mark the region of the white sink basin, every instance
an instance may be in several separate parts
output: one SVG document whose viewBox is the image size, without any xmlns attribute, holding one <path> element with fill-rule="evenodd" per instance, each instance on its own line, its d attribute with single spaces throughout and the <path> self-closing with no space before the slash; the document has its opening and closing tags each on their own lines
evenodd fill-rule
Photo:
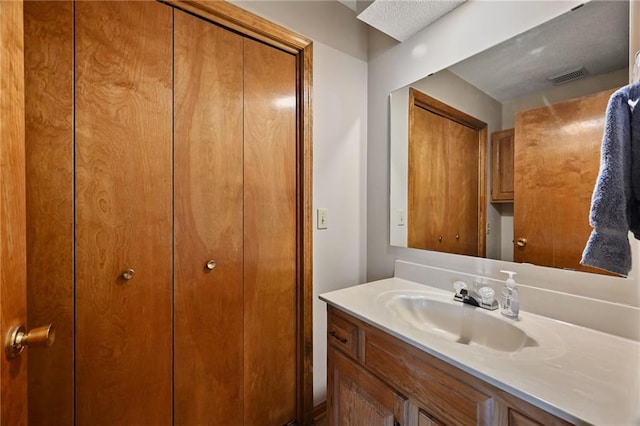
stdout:
<svg viewBox="0 0 640 426">
<path fill-rule="evenodd" d="M 482 346 L 496 351 L 508 353 L 518 352 L 527 347 L 537 347 L 539 343 L 507 319 L 498 318 L 483 310 L 460 302 L 445 302 L 436 300 L 420 294 L 392 294 L 385 300 L 385 307 L 399 319 L 422 331 L 438 335 L 460 344 Z"/>
</svg>

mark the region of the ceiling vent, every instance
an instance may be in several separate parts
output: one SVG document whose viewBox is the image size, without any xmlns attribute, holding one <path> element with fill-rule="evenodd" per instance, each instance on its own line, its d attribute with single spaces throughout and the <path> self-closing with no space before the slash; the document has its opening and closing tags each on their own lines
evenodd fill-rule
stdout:
<svg viewBox="0 0 640 426">
<path fill-rule="evenodd" d="M 562 73 L 546 78 L 555 86 L 563 84 L 583 78 L 587 76 L 587 72 L 584 66 L 581 67 L 562 72 Z"/>
</svg>

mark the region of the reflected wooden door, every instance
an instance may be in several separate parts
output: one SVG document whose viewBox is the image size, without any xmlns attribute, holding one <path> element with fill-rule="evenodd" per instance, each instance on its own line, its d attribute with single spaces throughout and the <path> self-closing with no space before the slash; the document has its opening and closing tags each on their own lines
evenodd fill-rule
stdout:
<svg viewBox="0 0 640 426">
<path fill-rule="evenodd" d="M 449 164 L 448 173 L 448 209 L 449 225 L 447 231 L 447 238 L 452 253 L 476 256 L 480 254 L 478 245 L 480 220 L 478 213 L 479 197 L 479 173 L 469 173 L 479 170 L 480 157 L 478 151 L 478 131 L 459 123 L 449 120 L 448 125 Z"/>
<path fill-rule="evenodd" d="M 442 117 L 416 105 L 413 109 L 409 130 L 409 137 L 408 174 L 408 247 L 439 251 L 449 251 L 451 243 L 445 234 L 447 223 L 448 201 L 448 166 L 449 146 L 447 142 L 448 120 Z"/>
<path fill-rule="evenodd" d="M 579 264 L 582 252 L 590 234 L 589 215 L 591 197 L 598 173 L 605 112 L 608 100 L 613 90 L 608 90 L 591 95 L 520 113 L 516 115 L 514 161 L 514 225 L 515 237 L 514 258 L 516 262 L 602 273 L 594 268 L 585 267 Z M 518 240 L 522 240 L 522 246 L 518 245 Z"/>
</svg>

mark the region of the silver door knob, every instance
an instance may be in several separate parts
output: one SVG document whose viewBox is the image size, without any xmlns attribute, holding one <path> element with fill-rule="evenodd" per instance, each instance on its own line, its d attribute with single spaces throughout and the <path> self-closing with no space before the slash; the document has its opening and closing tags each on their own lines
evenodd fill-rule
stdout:
<svg viewBox="0 0 640 426">
<path fill-rule="evenodd" d="M 525 238 L 518 238 L 516 242 L 517 246 L 520 247 L 525 247 L 527 244 L 527 239 Z"/>
<path fill-rule="evenodd" d="M 26 346 L 38 346 L 49 347 L 55 342 L 55 330 L 52 323 L 47 326 L 39 327 L 27 332 L 24 325 L 15 326 L 10 329 L 6 337 L 5 344 L 5 352 L 8 359 L 12 359 L 18 357 L 23 351 Z"/>
<path fill-rule="evenodd" d="M 209 270 L 213 270 L 216 266 L 216 261 L 212 259 L 213 260 L 209 260 L 205 265 L 206 269 Z"/>
</svg>

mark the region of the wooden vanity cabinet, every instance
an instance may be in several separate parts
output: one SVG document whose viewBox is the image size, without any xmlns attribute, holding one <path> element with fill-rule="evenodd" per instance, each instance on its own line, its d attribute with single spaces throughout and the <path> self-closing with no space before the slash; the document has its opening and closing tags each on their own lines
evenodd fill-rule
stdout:
<svg viewBox="0 0 640 426">
<path fill-rule="evenodd" d="M 491 138 L 491 203 L 513 203 L 514 199 L 514 128 L 492 133 Z"/>
<path fill-rule="evenodd" d="M 424 426 L 457 425 L 499 425 L 518 426 L 567 425 L 571 424 L 489 384 L 335 308 L 328 307 L 328 388 L 327 403 L 329 426 L 347 425 Z M 355 353 L 337 337 L 345 337 L 331 331 L 350 329 L 350 336 L 356 336 L 352 343 L 358 348 Z"/>
</svg>

